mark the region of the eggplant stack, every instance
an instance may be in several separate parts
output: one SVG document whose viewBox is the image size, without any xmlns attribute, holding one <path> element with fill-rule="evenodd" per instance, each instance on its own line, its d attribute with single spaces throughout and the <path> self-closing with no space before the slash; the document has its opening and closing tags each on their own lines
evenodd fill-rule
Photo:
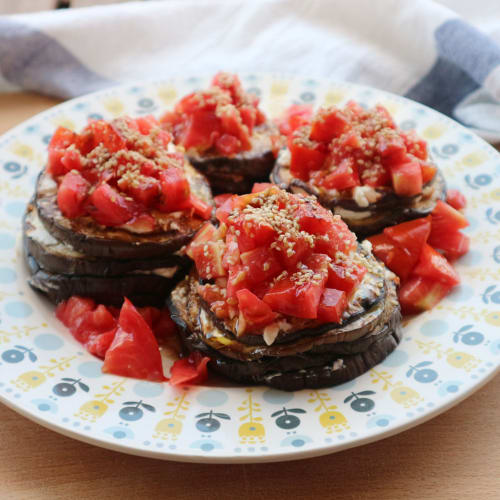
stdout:
<svg viewBox="0 0 500 500">
<path fill-rule="evenodd" d="M 179 327 L 184 346 L 190 351 L 197 351 L 210 358 L 209 368 L 231 379 L 243 384 L 264 384 L 280 390 L 292 391 L 307 388 L 328 387 L 344 383 L 357 377 L 385 359 L 397 346 L 401 339 L 401 316 L 394 275 L 371 257 L 372 271 L 350 302 L 341 325 L 329 323 L 318 325 L 317 321 L 295 319 L 292 329 L 279 332 L 273 344 L 268 346 L 261 337 L 255 335 L 237 336 L 232 326 L 218 319 L 197 293 L 198 280 L 195 275 L 188 276 L 174 289 L 169 299 L 169 305 L 172 317 Z"/>
<path fill-rule="evenodd" d="M 89 216 L 72 219 L 64 217 L 57 204 L 57 184 L 47 172 L 42 172 L 38 180 L 35 197 L 28 205 L 23 222 L 23 237 L 24 255 L 30 275 L 28 282 L 35 289 L 44 293 L 52 302 L 57 303 L 75 295 L 90 297 L 99 303 L 116 306 L 120 306 L 125 295 L 138 306 L 148 305 L 162 307 L 169 292 L 185 273 L 188 263 L 187 259 L 178 255 L 178 250 L 190 240 L 203 221 L 181 213 L 165 215 L 176 220 L 170 231 L 147 235 L 135 234 L 122 229 L 99 226 Z M 191 186 L 200 197 L 209 201 L 211 197 L 210 190 L 204 178 L 193 169 L 189 168 Z"/>
</svg>

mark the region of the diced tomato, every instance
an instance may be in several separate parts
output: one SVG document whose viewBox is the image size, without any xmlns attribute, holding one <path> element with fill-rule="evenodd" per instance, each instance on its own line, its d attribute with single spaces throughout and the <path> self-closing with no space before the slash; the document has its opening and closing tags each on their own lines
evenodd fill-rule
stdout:
<svg viewBox="0 0 500 500">
<path fill-rule="evenodd" d="M 109 152 L 113 153 L 126 148 L 126 141 L 114 127 L 113 125 L 103 120 L 98 120 L 89 122 L 88 128 L 92 133 L 95 146 L 102 144 Z"/>
<path fill-rule="evenodd" d="M 319 142 L 330 142 L 334 137 L 338 137 L 348 130 L 350 127 L 349 120 L 342 110 L 335 107 L 330 107 L 328 108 L 321 108 L 314 117 L 311 122 L 311 126 L 310 139 Z"/>
<path fill-rule="evenodd" d="M 90 335 L 88 339 L 84 345 L 88 352 L 102 359 L 104 359 L 106 353 L 113 341 L 117 330 L 117 326 L 111 330 L 107 332 L 96 334 Z"/>
<path fill-rule="evenodd" d="M 437 167 L 433 164 L 427 161 L 420 161 L 420 163 L 422 174 L 422 180 L 423 184 L 426 184 L 432 180 L 435 176 L 437 171 Z"/>
<path fill-rule="evenodd" d="M 301 127 L 294 132 L 289 138 L 288 145 L 291 154 L 290 167 L 290 171 L 294 177 L 308 181 L 310 171 L 320 169 L 324 163 L 328 153 L 322 149 L 320 144 L 309 140 L 307 136 L 309 127 Z"/>
<path fill-rule="evenodd" d="M 76 134 L 72 131 L 64 127 L 58 127 L 50 140 L 48 147 L 48 159 L 47 172 L 55 176 L 65 173 L 69 170 L 63 163 L 62 160 L 66 152 L 66 149 L 76 141 Z"/>
<path fill-rule="evenodd" d="M 435 280 L 418 276 L 414 276 L 401 286 L 398 296 L 403 314 L 414 314 L 422 311 L 431 309 L 448 294 L 452 286 Z"/>
<path fill-rule="evenodd" d="M 186 203 L 192 208 L 195 214 L 202 218 L 206 220 L 210 218 L 212 213 L 213 207 L 195 195 L 191 193 Z"/>
<path fill-rule="evenodd" d="M 468 252 L 470 245 L 470 238 L 459 231 L 449 232 L 444 232 L 432 231 L 430 236 L 428 242 L 432 247 L 443 251 L 445 256 L 450 260 L 455 260 Z"/>
<path fill-rule="evenodd" d="M 333 171 L 325 176 L 322 182 L 323 186 L 328 189 L 332 189 L 343 190 L 352 188 L 361 185 L 359 178 L 356 164 L 353 158 L 347 157 L 340 161 L 339 165 L 335 167 Z"/>
<path fill-rule="evenodd" d="M 407 155 L 407 150 L 404 141 L 398 134 L 394 133 L 393 135 L 388 136 L 380 134 L 377 138 L 376 152 L 382 157 L 383 165 L 393 165 L 405 162 Z"/>
<path fill-rule="evenodd" d="M 367 271 L 366 268 L 352 263 L 346 266 L 332 263 L 328 267 L 328 274 L 327 287 L 343 291 L 344 291 L 348 297 L 357 287 L 361 282 Z"/>
<path fill-rule="evenodd" d="M 239 107 L 239 111 L 242 121 L 248 128 L 250 134 L 252 134 L 253 127 L 254 127 L 257 121 L 257 110 L 254 106 L 245 105 Z"/>
<path fill-rule="evenodd" d="M 111 373 L 116 375 L 139 378 L 146 380 L 160 382 L 166 380 L 163 372 L 161 356 L 156 338 L 148 324 L 129 300 L 125 298 L 120 313 L 117 331 L 111 344 L 106 353 L 102 369 L 103 373 Z"/>
<path fill-rule="evenodd" d="M 190 193 L 190 187 L 182 169 L 171 167 L 164 170 L 160 174 L 160 184 L 162 196 L 161 204 L 158 207 L 160 211 L 169 212 L 180 210 L 183 205 L 189 197 Z"/>
<path fill-rule="evenodd" d="M 276 250 L 280 263 L 288 270 L 293 270 L 302 259 L 312 252 L 312 250 L 308 242 L 301 238 L 293 238 L 288 240 L 289 242 L 289 246 L 279 241 L 276 242 Z"/>
<path fill-rule="evenodd" d="M 238 153 L 241 149 L 241 142 L 236 136 L 225 133 L 216 139 L 215 144 L 217 151 L 223 155 L 228 157 L 233 156 Z"/>
<path fill-rule="evenodd" d="M 396 125 L 391 115 L 385 106 L 384 106 L 380 104 L 375 105 L 375 109 L 378 114 L 382 119 L 384 123 L 384 126 L 395 129 Z"/>
<path fill-rule="evenodd" d="M 409 161 L 411 162 L 402 163 L 391 166 L 392 181 L 395 193 L 399 196 L 409 197 L 414 196 L 422 192 L 422 187 L 423 183 L 422 178 L 422 171 L 419 163 L 415 161 Z"/>
<path fill-rule="evenodd" d="M 422 139 L 417 135 L 415 131 L 412 130 L 407 132 L 401 132 L 400 134 L 406 146 L 407 152 L 418 158 L 422 160 L 426 160 L 428 155 L 427 149 L 427 145 L 426 141 Z"/>
<path fill-rule="evenodd" d="M 217 209 L 221 207 L 226 201 L 234 196 L 236 196 L 231 193 L 225 193 L 218 195 L 214 196 L 214 199 L 215 205 Z"/>
<path fill-rule="evenodd" d="M 328 231 L 333 229 L 332 218 L 331 212 L 315 202 L 306 202 L 298 205 L 298 206 L 295 212 L 295 216 L 299 224 L 301 230 L 305 231 L 311 234 L 326 234 Z"/>
<path fill-rule="evenodd" d="M 56 309 L 56 317 L 67 327 L 77 329 L 82 321 L 86 313 L 94 310 L 96 306 L 95 302 L 92 299 L 78 296 L 72 296 L 66 301 L 59 303 Z"/>
<path fill-rule="evenodd" d="M 247 278 L 247 272 L 242 265 L 237 264 L 229 268 L 228 276 L 227 289 L 227 298 L 232 299 L 236 298 L 236 295 L 239 290 L 250 287 Z"/>
<path fill-rule="evenodd" d="M 272 322 L 276 317 L 276 313 L 273 312 L 270 306 L 260 299 L 249 290 L 247 289 L 242 289 L 237 292 L 236 293 L 239 309 L 245 320 L 247 322 L 255 326 L 264 326 Z"/>
<path fill-rule="evenodd" d="M 357 243 L 356 236 L 349 230 L 347 226 L 342 220 L 339 219 L 334 221 L 334 227 L 326 233 L 316 238 L 314 251 L 318 253 L 324 253 L 328 255 L 333 259 L 336 259 L 336 253 L 341 252 L 347 255 L 356 247 Z"/>
<path fill-rule="evenodd" d="M 228 217 L 229 215 L 235 207 L 235 203 L 239 197 L 236 195 L 230 195 L 216 210 L 215 216 L 219 221 L 223 223 L 227 223 Z M 219 195 L 222 196 L 224 195 Z"/>
<path fill-rule="evenodd" d="M 419 261 L 413 270 L 413 274 L 427 278 L 437 280 L 449 285 L 454 286 L 460 283 L 460 279 L 456 271 L 446 259 L 439 253 L 426 243 L 422 250 Z"/>
<path fill-rule="evenodd" d="M 298 284 L 287 277 L 276 282 L 262 298 L 274 311 L 287 315 L 296 317 L 313 319 L 317 317 L 317 312 L 319 303 L 324 287 L 311 280 L 303 284 Z"/>
<path fill-rule="evenodd" d="M 432 235 L 438 235 L 442 233 L 450 233 L 458 231 L 460 229 L 467 227 L 469 224 L 464 215 L 448 204 L 440 200 L 438 200 L 434 209 L 431 214 L 432 215 L 431 230 Z"/>
<path fill-rule="evenodd" d="M 148 116 L 138 117 L 135 119 L 139 132 L 143 135 L 149 135 L 152 128 L 160 126 L 158 120 L 152 115 L 146 115 Z"/>
<path fill-rule="evenodd" d="M 98 223 L 107 226 L 115 226 L 125 224 L 134 216 L 133 205 L 129 202 L 113 188 L 104 181 L 94 190 L 90 197 L 90 201 L 92 205 L 91 215 Z"/>
<path fill-rule="evenodd" d="M 126 185 L 119 182 L 119 186 L 137 201 L 147 208 L 152 207 L 158 199 L 160 192 L 160 185 L 158 181 L 151 177 L 143 177 L 139 182 Z"/>
<path fill-rule="evenodd" d="M 375 256 L 384 262 L 387 267 L 401 278 L 401 280 L 405 280 L 410 274 L 414 263 L 414 259 L 407 250 L 398 246 L 385 234 L 381 233 L 367 238 L 372 243 L 372 251 Z"/>
<path fill-rule="evenodd" d="M 342 135 L 339 139 L 339 144 L 342 149 L 345 150 L 349 148 L 349 150 L 353 150 L 360 149 L 363 145 L 363 140 L 359 133 L 355 131 L 349 131 Z"/>
<path fill-rule="evenodd" d="M 220 241 L 208 241 L 203 245 L 199 245 L 192 247 L 192 252 L 198 273 L 201 278 L 209 279 L 224 276 L 226 275 L 226 271 L 223 266 L 222 261 L 225 248 L 224 242 L 219 240 Z"/>
<path fill-rule="evenodd" d="M 87 197 L 90 186 L 88 182 L 78 173 L 72 172 L 68 172 L 64 177 L 58 189 L 57 196 L 58 205 L 63 215 L 69 218 L 75 218 L 84 215 L 85 212 L 84 203 Z"/>
<path fill-rule="evenodd" d="M 268 247 L 258 247 L 240 255 L 241 261 L 248 270 L 248 282 L 253 284 L 258 282 L 267 280 L 277 275 L 282 271 L 282 267 L 279 261 Z"/>
<path fill-rule="evenodd" d="M 281 134 L 288 136 L 300 127 L 309 124 L 312 116 L 313 110 L 311 105 L 293 104 L 287 108 L 282 118 L 277 122 Z"/>
<path fill-rule="evenodd" d="M 238 139 L 240 150 L 247 150 L 251 148 L 250 135 L 248 127 L 243 122 L 237 108 L 231 105 L 227 105 L 218 109 L 218 117 L 220 120 L 223 132 Z"/>
<path fill-rule="evenodd" d="M 459 191 L 455 189 L 448 189 L 446 197 L 446 202 L 451 206 L 457 210 L 465 209 L 466 205 L 466 199 L 464 195 Z"/>
<path fill-rule="evenodd" d="M 405 249 L 408 252 L 412 259 L 411 269 L 416 264 L 420 257 L 422 249 L 427 241 L 431 230 L 431 216 L 424 217 L 385 228 L 383 232 L 395 243 L 401 248 Z"/>
<path fill-rule="evenodd" d="M 186 249 L 186 253 L 189 257 L 193 259 L 194 255 L 193 251 L 195 247 L 199 247 L 210 241 L 214 240 L 215 235 L 217 230 L 214 225 L 207 221 L 198 231 L 193 239 Z"/>
<path fill-rule="evenodd" d="M 187 357 L 175 361 L 171 369 L 169 383 L 174 386 L 189 385 L 202 384 L 208 378 L 207 365 L 211 358 L 202 355 L 195 351 L 193 352 Z"/>
<path fill-rule="evenodd" d="M 258 221 L 258 222 L 246 220 L 241 217 L 233 223 L 235 228 L 240 252 L 245 252 L 253 249 L 259 246 L 267 246 L 274 240 L 276 233 L 272 226 L 267 221 Z"/>
<path fill-rule="evenodd" d="M 165 340 L 173 336 L 177 333 L 177 326 L 171 318 L 169 311 L 166 309 L 162 309 L 164 310 L 160 310 L 160 314 L 158 318 L 153 321 L 153 325 L 152 329 L 154 334 L 157 339 L 161 340 Z"/>
<path fill-rule="evenodd" d="M 238 76 L 235 74 L 230 73 L 221 71 L 216 74 L 213 78 L 211 84 L 222 89 L 226 91 L 231 95 L 232 101 L 238 104 L 240 103 L 241 95 L 243 92 L 242 84 Z"/>
<path fill-rule="evenodd" d="M 323 293 L 318 308 L 318 319 L 323 322 L 341 323 L 342 315 L 347 306 L 346 292 L 335 289 L 326 288 Z"/>
<path fill-rule="evenodd" d="M 64 153 L 61 158 L 61 162 L 64 167 L 66 172 L 73 170 L 81 171 L 82 167 L 82 158 L 80 152 L 76 149 L 67 149 Z"/>
<path fill-rule="evenodd" d="M 198 110 L 188 115 L 187 114 L 184 122 L 177 139 L 179 144 L 183 146 L 188 150 L 192 148 L 202 151 L 209 149 L 214 143 L 217 137 L 221 136 L 221 127 L 219 119 L 213 111 Z"/>
<path fill-rule="evenodd" d="M 232 234 L 228 234 L 226 237 L 226 248 L 223 259 L 223 265 L 225 269 L 229 269 L 229 268 L 240 264 L 240 253 L 236 236 Z"/>
<path fill-rule="evenodd" d="M 252 188 L 251 193 L 256 193 L 264 191 L 276 185 L 273 185 L 275 184 L 264 182 L 260 183 L 254 183 L 254 184 Z"/>
</svg>

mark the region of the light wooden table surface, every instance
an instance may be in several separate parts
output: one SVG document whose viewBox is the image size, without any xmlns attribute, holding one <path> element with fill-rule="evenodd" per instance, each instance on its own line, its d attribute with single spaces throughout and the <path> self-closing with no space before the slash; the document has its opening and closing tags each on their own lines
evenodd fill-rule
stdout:
<svg viewBox="0 0 500 500">
<path fill-rule="evenodd" d="M 426 423 L 388 439 L 328 456 L 285 463 L 240 465 L 202 465 L 167 462 L 131 456 L 102 449 L 61 436 L 26 419 L 0 404 L 0 498 L 28 499 L 133 498 L 205 499 L 301 499 L 305 498 L 374 499 L 500 499 L 500 378 L 498 376 L 482 389 L 456 407 Z M 56 103 L 53 99 L 28 94 L 0 95 L 0 133 Z"/>
</svg>

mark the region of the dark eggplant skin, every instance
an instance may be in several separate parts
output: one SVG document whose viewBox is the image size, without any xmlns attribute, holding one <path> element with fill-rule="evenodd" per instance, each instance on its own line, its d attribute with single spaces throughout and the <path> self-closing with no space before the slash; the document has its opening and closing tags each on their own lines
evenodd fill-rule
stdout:
<svg viewBox="0 0 500 500">
<path fill-rule="evenodd" d="M 443 176 L 439 170 L 431 181 L 424 186 L 422 194 L 414 197 L 399 197 L 391 191 L 378 190 L 383 195 L 378 201 L 366 207 L 361 207 L 351 198 L 329 197 L 322 191 L 308 183 L 292 177 L 288 166 L 283 159 L 283 153 L 281 153 L 271 174 L 271 181 L 287 191 L 294 193 L 303 193 L 314 195 L 322 206 L 329 209 L 335 214 L 339 214 L 353 232 L 361 239 L 379 233 L 386 227 L 429 215 L 434 208 L 438 200 L 446 200 L 446 186 Z M 360 219 L 353 214 L 346 213 L 345 210 L 359 213 L 367 211 L 371 212 L 370 216 Z"/>
<path fill-rule="evenodd" d="M 23 219 L 23 245 L 26 250 L 37 262 L 40 267 L 50 273 L 72 275 L 87 275 L 103 277 L 117 276 L 136 271 L 150 271 L 156 269 L 177 267 L 177 272 L 189 268 L 190 262 L 188 258 L 176 254 L 163 257 L 144 259 L 135 259 L 123 260 L 100 258 L 89 256 L 75 250 L 68 244 L 60 242 L 49 235 L 39 218 L 36 208 L 33 204 L 29 203 Z"/>
<path fill-rule="evenodd" d="M 274 125 L 266 124 L 254 129 L 252 140 L 252 149 L 238 154 L 232 157 L 224 157 L 214 153 L 205 153 L 201 154 L 189 151 L 187 153 L 189 161 L 196 169 L 207 177 L 214 194 L 226 193 L 243 194 L 250 192 L 255 182 L 269 182 L 269 177 L 276 160 L 273 150 L 272 135 L 278 137 L 278 132 Z"/>
<path fill-rule="evenodd" d="M 41 268 L 35 258 L 25 251 L 24 256 L 30 275 L 27 282 L 33 289 L 46 295 L 51 302 L 57 304 L 75 295 L 84 296 L 94 299 L 97 303 L 111 306 L 120 307 L 125 296 L 131 300 L 138 307 L 147 306 L 164 307 L 166 298 L 171 290 L 182 276 L 178 273 L 171 278 L 166 278 L 152 274 L 131 273 L 120 276 L 107 277 L 84 275 L 72 275 L 52 273 Z"/>
<path fill-rule="evenodd" d="M 173 254 L 188 242 L 206 221 L 196 216 L 191 216 L 187 213 L 179 213 L 181 217 L 175 218 L 169 214 L 164 215 L 175 223 L 175 227 L 165 232 L 146 234 L 138 234 L 117 228 L 108 228 L 98 225 L 90 216 L 68 219 L 62 214 L 57 203 L 57 185 L 50 175 L 43 170 L 38 178 L 35 196 L 35 205 L 40 219 L 49 233 L 58 240 L 69 244 L 76 250 L 86 255 L 95 257 L 113 259 L 143 259 L 161 257 Z M 207 203 L 214 206 L 211 190 L 205 177 L 190 166 L 186 166 L 187 174 L 193 193 Z"/>
<path fill-rule="evenodd" d="M 217 327 L 211 316 L 206 322 L 206 313 L 201 307 L 195 290 L 192 286 L 192 278 L 186 277 L 172 292 L 167 302 L 173 319 L 179 327 L 182 341 L 187 351 L 197 351 L 211 358 L 209 366 L 215 371 L 237 382 L 247 384 L 263 384 L 282 390 L 292 391 L 307 388 L 316 388 L 332 386 L 346 382 L 360 375 L 381 361 L 395 349 L 401 338 L 401 314 L 397 300 L 396 283 L 390 278 L 386 279 L 387 296 L 385 301 L 377 303 L 374 307 L 382 307 L 382 313 L 377 316 L 375 322 L 365 318 L 369 326 L 368 330 L 364 329 L 363 315 L 356 320 L 358 328 L 362 330 L 362 337 L 357 336 L 355 331 L 351 331 L 351 336 L 346 338 L 342 330 L 342 326 L 330 325 L 331 329 L 327 332 L 320 328 L 317 333 L 305 330 L 301 338 L 292 341 L 284 346 L 280 344 L 265 347 L 242 345 L 240 352 L 230 351 L 221 343 L 219 348 L 209 342 L 209 337 L 214 335 L 214 331 L 235 343 L 239 343 L 237 339 L 232 339 Z M 337 332 L 339 338 L 337 343 L 335 337 Z"/>
</svg>

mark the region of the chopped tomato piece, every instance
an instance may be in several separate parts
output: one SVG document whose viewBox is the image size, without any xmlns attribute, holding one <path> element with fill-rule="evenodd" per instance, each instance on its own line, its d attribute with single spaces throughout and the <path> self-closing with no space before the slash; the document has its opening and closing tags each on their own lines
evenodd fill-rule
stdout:
<svg viewBox="0 0 500 500">
<path fill-rule="evenodd" d="M 133 205 L 129 202 L 106 182 L 102 182 L 93 192 L 90 197 L 90 201 L 92 205 L 91 212 L 92 217 L 100 224 L 107 226 L 115 226 L 125 224 L 134 216 Z"/>
<path fill-rule="evenodd" d="M 334 137 L 338 137 L 348 130 L 350 126 L 348 118 L 342 110 L 334 107 L 327 108 L 321 108 L 316 114 L 311 122 L 311 127 L 310 138 L 315 141 L 320 142 L 330 142 Z"/>
<path fill-rule="evenodd" d="M 225 248 L 224 242 L 220 241 L 209 241 L 202 245 L 197 245 L 192 248 L 192 252 L 195 263 L 198 270 L 198 273 L 201 278 L 210 279 L 227 275 L 223 266 L 222 261 Z"/>
<path fill-rule="evenodd" d="M 275 184 L 264 182 L 260 183 L 254 183 L 254 184 L 252 188 L 251 193 L 256 193 L 264 191 L 276 185 L 273 185 Z"/>
<path fill-rule="evenodd" d="M 432 231 L 428 241 L 431 246 L 437 249 L 442 250 L 445 256 L 450 260 L 455 260 L 468 252 L 470 245 L 470 238 L 459 231 L 449 232 L 442 232 Z"/>
<path fill-rule="evenodd" d="M 313 110 L 312 105 L 307 105 L 293 104 L 286 109 L 282 118 L 277 122 L 281 134 L 288 136 L 300 127 L 309 124 L 312 116 Z"/>
<path fill-rule="evenodd" d="M 64 153 L 61 158 L 61 162 L 64 167 L 66 172 L 70 172 L 72 170 L 76 170 L 78 171 L 82 169 L 82 157 L 79 151 L 75 149 L 67 149 Z"/>
<path fill-rule="evenodd" d="M 111 373 L 117 375 L 131 377 L 160 382 L 166 380 L 163 372 L 161 356 L 157 341 L 151 329 L 142 316 L 126 297 L 118 320 L 118 327 L 112 343 L 106 353 L 102 369 L 103 373 Z"/>
<path fill-rule="evenodd" d="M 420 161 L 420 163 L 422 174 L 422 180 L 423 184 L 426 184 L 432 180 L 435 176 L 437 171 L 437 167 L 433 164 L 429 162 L 425 161 Z"/>
<path fill-rule="evenodd" d="M 405 280 L 410 274 L 414 263 L 414 259 L 407 250 L 398 246 L 385 234 L 381 233 L 367 238 L 372 243 L 372 251 L 375 256 L 384 262 L 386 266 L 403 280 Z"/>
<path fill-rule="evenodd" d="M 149 135 L 152 128 L 160 126 L 158 120 L 152 115 L 147 115 L 147 116 L 135 118 L 135 122 L 139 131 L 143 135 Z"/>
<path fill-rule="evenodd" d="M 57 194 L 57 200 L 59 208 L 65 217 L 72 218 L 78 217 L 85 214 L 84 202 L 87 197 L 90 185 L 79 173 L 72 172 L 68 172 L 64 177 L 59 187 Z"/>
<path fill-rule="evenodd" d="M 224 193 L 213 197 L 217 209 L 221 207 L 226 201 L 234 196 L 232 193 Z"/>
<path fill-rule="evenodd" d="M 403 163 L 407 158 L 407 150 L 403 139 L 398 134 L 394 133 L 388 136 L 380 134 L 377 139 L 376 151 L 382 158 L 383 163 L 386 165 L 393 165 Z"/>
<path fill-rule="evenodd" d="M 247 289 L 240 289 L 236 294 L 240 311 L 245 321 L 255 326 L 264 326 L 272 322 L 276 317 L 276 313 L 273 312 L 270 306 L 260 299 L 249 290 Z"/>
<path fill-rule="evenodd" d="M 331 263 L 328 269 L 328 274 L 327 287 L 343 291 L 349 296 L 361 282 L 367 271 L 364 267 L 356 265 L 352 263 L 349 265 L 345 266 L 337 264 Z"/>
<path fill-rule="evenodd" d="M 327 154 L 323 149 L 319 143 L 311 141 L 307 136 L 308 127 L 303 127 L 296 130 L 289 138 L 288 145 L 291 153 L 290 170 L 293 176 L 303 180 L 309 180 L 309 175 L 311 170 L 317 170 L 321 168 L 325 161 Z"/>
<path fill-rule="evenodd" d="M 132 183 L 123 188 L 128 193 L 137 201 L 142 204 L 147 208 L 152 207 L 158 199 L 160 192 L 160 186 L 158 181 L 151 177 L 145 177 L 141 179 L 140 183 Z"/>
<path fill-rule="evenodd" d="M 186 253 L 189 257 L 193 259 L 194 255 L 193 251 L 195 247 L 199 247 L 210 241 L 214 240 L 215 235 L 217 231 L 214 225 L 207 221 L 198 231 L 193 239 L 186 249 Z"/>
<path fill-rule="evenodd" d="M 415 265 L 419 259 L 423 248 L 429 236 L 431 229 L 431 216 L 425 217 L 406 222 L 393 226 L 385 228 L 383 232 L 395 243 L 401 248 L 405 249 L 412 258 L 411 268 Z"/>
<path fill-rule="evenodd" d="M 160 173 L 160 183 L 162 195 L 162 200 L 161 204 L 158 208 L 162 211 L 169 212 L 179 210 L 188 199 L 190 194 L 190 189 L 189 184 L 184 174 L 183 170 L 175 167 L 171 167 L 164 170 Z"/>
<path fill-rule="evenodd" d="M 426 141 L 422 139 L 417 135 L 415 131 L 411 130 L 411 131 L 401 133 L 401 136 L 406 146 L 407 152 L 418 158 L 422 160 L 426 160 L 428 155 L 427 149 L 427 145 Z"/>
<path fill-rule="evenodd" d="M 449 233 L 457 231 L 470 225 L 464 215 L 442 200 L 438 200 L 434 209 L 432 212 L 431 234 Z"/>
<path fill-rule="evenodd" d="M 117 330 L 117 326 L 111 330 L 107 332 L 95 334 L 90 335 L 88 339 L 84 345 L 88 352 L 102 359 L 104 359 L 107 351 L 111 345 L 114 339 Z"/>
<path fill-rule="evenodd" d="M 241 148 L 241 142 L 236 136 L 225 133 L 216 139 L 215 144 L 216 149 L 224 156 L 232 156 L 240 152 Z"/>
<path fill-rule="evenodd" d="M 191 193 L 188 198 L 187 202 L 193 209 L 194 213 L 200 217 L 205 220 L 210 218 L 212 213 L 213 207 L 198 197 Z"/>
<path fill-rule="evenodd" d="M 299 205 L 296 210 L 295 215 L 301 230 L 305 231 L 312 234 L 325 234 L 333 228 L 331 212 L 317 203 L 313 202 L 307 202 Z"/>
<path fill-rule="evenodd" d="M 347 306 L 346 292 L 335 289 L 326 288 L 323 293 L 318 308 L 318 319 L 324 322 L 341 323 L 342 315 Z"/>
<path fill-rule="evenodd" d="M 267 246 L 274 240 L 276 233 L 271 225 L 264 220 L 260 221 L 251 221 L 245 220 L 240 217 L 235 223 L 236 233 L 240 252 L 245 252 L 253 249 L 259 246 Z"/>
<path fill-rule="evenodd" d="M 464 195 L 459 191 L 455 189 L 448 189 L 446 197 L 446 202 L 451 206 L 457 210 L 465 209 L 466 205 L 466 199 Z"/>
<path fill-rule="evenodd" d="M 48 147 L 48 159 L 47 172 L 55 176 L 65 173 L 69 170 L 63 163 L 62 160 L 68 147 L 75 143 L 76 139 L 76 134 L 72 131 L 64 127 L 58 127 L 50 140 Z"/>
<path fill-rule="evenodd" d="M 248 270 L 248 282 L 252 283 L 256 283 L 260 281 L 267 280 L 279 274 L 282 270 L 280 263 L 270 249 L 266 247 L 258 247 L 240 255 L 241 261 Z"/>
<path fill-rule="evenodd" d="M 317 317 L 317 312 L 319 303 L 324 287 L 311 281 L 302 284 L 296 283 L 287 277 L 276 282 L 264 296 L 263 299 L 273 310 L 290 316 L 313 319 Z"/>
<path fill-rule="evenodd" d="M 344 158 L 334 169 L 332 172 L 327 174 L 323 179 L 322 184 L 325 188 L 341 190 L 349 189 L 361 185 L 358 174 L 357 167 L 353 158 Z"/>
<path fill-rule="evenodd" d="M 448 294 L 452 286 L 435 280 L 418 276 L 414 276 L 401 286 L 398 296 L 403 314 L 414 314 L 422 311 L 431 309 Z"/>
<path fill-rule="evenodd" d="M 116 129 L 109 123 L 103 120 L 96 120 L 89 123 L 88 127 L 93 135 L 94 147 L 101 144 L 110 152 L 112 153 L 126 148 L 126 142 Z"/>
<path fill-rule="evenodd" d="M 449 262 L 439 253 L 426 243 L 422 250 L 419 261 L 413 271 L 413 274 L 442 282 L 451 286 L 454 286 L 460 283 L 460 278 Z"/>
<path fill-rule="evenodd" d="M 211 358 L 202 355 L 195 351 L 193 352 L 187 357 L 175 361 L 171 369 L 169 383 L 174 386 L 202 384 L 208 377 L 207 365 Z"/>
<path fill-rule="evenodd" d="M 181 129 L 178 138 L 178 143 L 188 149 L 195 148 L 201 151 L 208 149 L 213 145 L 216 138 L 220 136 L 222 131 L 219 120 L 216 116 L 213 111 L 197 110 L 186 116 L 186 120 Z"/>
<path fill-rule="evenodd" d="M 154 319 L 152 329 L 154 334 L 157 339 L 164 340 L 173 336 L 177 333 L 177 326 L 171 318 L 169 311 L 167 309 L 163 309 L 158 312 L 160 313 L 158 318 Z"/>
<path fill-rule="evenodd" d="M 422 187 L 423 183 L 422 178 L 422 171 L 419 163 L 415 161 L 411 161 L 409 162 L 396 164 L 391 167 L 392 180 L 395 193 L 399 196 L 409 197 L 414 196 L 422 192 Z"/>
<path fill-rule="evenodd" d="M 232 234 L 228 234 L 226 237 L 226 250 L 223 259 L 223 265 L 225 269 L 228 269 L 239 264 L 240 264 L 240 253 L 236 236 Z"/>
<path fill-rule="evenodd" d="M 239 197 L 236 195 L 230 195 L 216 210 L 215 216 L 221 223 L 226 223 L 229 215 L 235 207 L 235 203 Z"/>
<path fill-rule="evenodd" d="M 228 275 L 227 290 L 227 298 L 229 299 L 236 298 L 236 295 L 239 290 L 250 287 L 247 278 L 247 272 L 242 265 L 237 264 L 233 266 L 229 269 Z"/>
</svg>

